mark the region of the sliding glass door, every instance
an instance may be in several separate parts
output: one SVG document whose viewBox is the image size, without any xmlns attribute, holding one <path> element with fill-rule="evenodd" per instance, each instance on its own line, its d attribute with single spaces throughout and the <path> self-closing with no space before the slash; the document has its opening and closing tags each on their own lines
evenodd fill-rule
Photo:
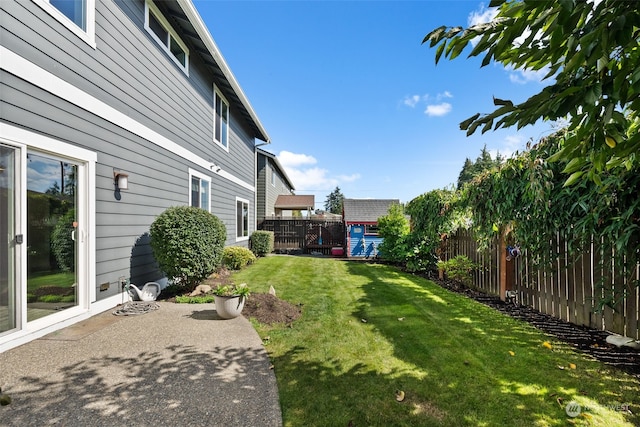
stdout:
<svg viewBox="0 0 640 427">
<path fill-rule="evenodd" d="M 27 320 L 31 321 L 78 305 L 78 291 L 77 260 L 79 236 L 77 231 L 78 227 L 77 181 L 79 165 L 68 160 L 44 154 L 29 152 L 27 156 L 27 314 Z"/>
<path fill-rule="evenodd" d="M 17 172 L 16 167 L 17 149 L 0 144 L 0 234 L 2 241 L 0 245 L 0 335 L 17 327 L 16 296 L 16 234 L 15 230 L 16 222 L 16 204 L 17 200 L 16 187 Z"/>
</svg>

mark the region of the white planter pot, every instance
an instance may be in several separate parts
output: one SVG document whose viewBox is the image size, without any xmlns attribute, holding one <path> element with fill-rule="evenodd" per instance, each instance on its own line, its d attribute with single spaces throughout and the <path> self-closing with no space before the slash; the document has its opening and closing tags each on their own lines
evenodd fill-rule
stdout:
<svg viewBox="0 0 640 427">
<path fill-rule="evenodd" d="M 220 318 L 225 319 L 229 319 L 237 317 L 241 314 L 243 308 L 246 300 L 246 296 L 222 296 L 214 295 L 214 299 L 215 307 L 217 313 Z"/>
</svg>

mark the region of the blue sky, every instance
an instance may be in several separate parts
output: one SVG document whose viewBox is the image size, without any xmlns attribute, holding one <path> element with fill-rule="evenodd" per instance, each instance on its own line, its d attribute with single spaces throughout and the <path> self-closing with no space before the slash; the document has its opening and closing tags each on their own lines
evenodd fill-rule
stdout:
<svg viewBox="0 0 640 427">
<path fill-rule="evenodd" d="M 372 198 L 395 199 L 406 202 L 425 192 L 454 185 L 466 157 L 475 159 L 484 145 L 490 150 L 508 155 L 523 148 L 528 140 L 536 141 L 552 132 L 552 124 L 544 123 L 518 131 L 509 129 L 467 137 L 458 124 L 477 112 L 493 112 L 492 97 L 522 101 L 541 90 L 544 84 L 537 75 L 506 69 L 494 63 L 480 69 L 480 59 L 467 59 L 465 54 L 453 61 L 443 60 L 435 66 L 435 50 L 421 43 L 426 34 L 440 25 L 467 25 L 471 22 L 490 19 L 492 11 L 478 1 L 301 1 L 244 1 L 194 0 L 195 5 L 228 64 L 271 138 L 272 144 L 262 147 L 277 155 L 296 188 L 296 194 L 314 194 L 317 208 L 322 208 L 327 195 L 338 185 L 346 198 Z"/>
</svg>

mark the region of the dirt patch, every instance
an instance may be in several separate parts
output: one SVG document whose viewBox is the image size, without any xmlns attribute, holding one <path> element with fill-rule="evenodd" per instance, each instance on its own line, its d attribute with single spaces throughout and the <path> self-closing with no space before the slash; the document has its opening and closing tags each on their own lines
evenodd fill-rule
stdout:
<svg viewBox="0 0 640 427">
<path fill-rule="evenodd" d="M 242 312 L 243 316 L 255 319 L 261 323 L 271 325 L 281 323 L 290 326 L 292 322 L 299 318 L 302 312 L 301 306 L 290 304 L 289 302 L 282 300 L 271 294 L 256 293 L 252 293 L 246 302 Z"/>
<path fill-rule="evenodd" d="M 512 317 L 529 323 L 540 330 L 569 344 L 579 351 L 586 353 L 607 364 L 620 369 L 640 380 L 640 351 L 635 350 L 628 347 L 616 347 L 606 342 L 606 338 L 610 333 L 564 321 L 538 311 L 528 306 L 504 302 L 497 297 L 467 288 L 455 282 L 430 278 L 434 282 L 447 289 L 464 295 Z"/>
</svg>

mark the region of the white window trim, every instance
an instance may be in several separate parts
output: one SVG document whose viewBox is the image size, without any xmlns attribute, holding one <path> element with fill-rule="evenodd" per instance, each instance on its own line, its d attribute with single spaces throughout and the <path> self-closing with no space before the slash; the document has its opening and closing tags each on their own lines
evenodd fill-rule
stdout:
<svg viewBox="0 0 640 427">
<path fill-rule="evenodd" d="M 83 249 L 78 254 L 78 281 L 84 285 L 78 288 L 78 306 L 31 322 L 24 331 L 28 333 L 41 326 L 63 319 L 72 317 L 90 309 L 91 304 L 96 301 L 96 261 L 95 252 L 96 244 L 95 193 L 96 185 L 95 180 L 97 157 L 95 152 L 79 147 L 11 125 L 3 125 L 0 130 L 0 141 L 11 145 L 15 145 L 22 148 L 22 164 L 26 164 L 27 150 L 32 150 L 62 158 L 67 158 L 71 161 L 82 164 L 78 171 L 77 181 L 79 184 L 78 203 L 79 224 L 83 225 L 78 229 L 79 237 L 83 243 Z M 20 268 L 22 277 L 26 277 L 26 245 L 22 245 L 20 257 Z M 27 221 L 26 214 L 26 209 L 22 209 L 20 221 L 20 229 L 16 230 L 16 234 L 25 234 Z M 27 175 L 26 168 L 22 168 L 20 181 L 26 183 Z M 26 190 L 21 203 L 26 208 Z M 22 324 L 26 325 L 26 312 L 23 312 Z"/>
<path fill-rule="evenodd" d="M 235 208 L 235 224 L 234 233 L 236 238 L 235 240 L 236 242 L 245 241 L 249 240 L 250 230 L 250 226 L 249 222 L 251 217 L 249 213 L 250 211 L 250 204 L 249 200 L 238 197 L 236 197 Z M 247 203 L 247 212 L 248 210 L 247 216 L 248 220 L 247 229 L 247 236 L 238 236 L 238 225 L 237 223 L 238 219 L 238 215 L 237 208 L 238 202 Z"/>
<path fill-rule="evenodd" d="M 178 67 L 189 77 L 189 50 L 173 28 L 166 19 L 162 13 L 151 0 L 145 0 L 145 19 L 144 28 Z M 172 53 L 169 46 L 167 44 L 170 42 L 160 40 L 153 30 L 149 27 L 149 14 L 152 13 L 168 33 L 178 44 L 185 52 L 185 65 L 182 64 Z"/>
<path fill-rule="evenodd" d="M 220 92 L 214 83 L 213 90 L 213 128 L 213 141 L 226 151 L 229 152 L 229 145 L 230 123 L 230 107 L 229 103 L 224 95 Z M 216 97 L 219 97 L 226 106 L 227 108 L 227 124 L 226 141 L 221 141 L 217 139 L 215 133 L 217 116 L 216 111 Z"/>
<path fill-rule="evenodd" d="M 188 189 L 188 205 L 191 206 L 191 196 L 192 198 L 191 191 L 191 186 L 192 178 L 194 177 L 198 178 L 202 181 L 208 182 L 209 186 L 209 190 L 207 206 L 206 208 L 200 207 L 200 208 L 204 209 L 209 212 L 211 212 L 211 202 L 212 194 L 211 177 L 207 175 L 200 173 L 193 169 L 189 168 Z"/>
<path fill-rule="evenodd" d="M 60 11 L 49 3 L 49 0 L 31 0 L 37 5 L 58 21 L 73 33 L 94 49 L 96 49 L 95 32 L 95 0 L 86 0 L 86 13 L 85 17 L 86 23 L 86 30 L 83 30 Z"/>
</svg>

